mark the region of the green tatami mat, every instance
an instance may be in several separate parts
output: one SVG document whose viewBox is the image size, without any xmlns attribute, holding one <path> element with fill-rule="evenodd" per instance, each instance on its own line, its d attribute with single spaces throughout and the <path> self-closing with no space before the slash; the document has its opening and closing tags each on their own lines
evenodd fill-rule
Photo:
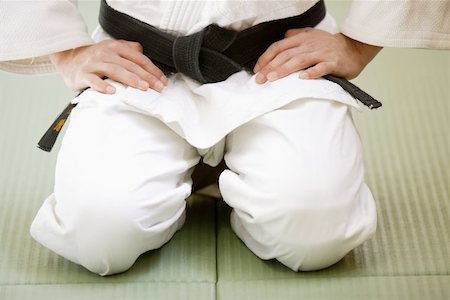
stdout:
<svg viewBox="0 0 450 300">
<path fill-rule="evenodd" d="M 249 299 L 268 300 L 281 299 L 286 300 L 309 299 L 317 299 L 362 300 L 389 300 L 393 299 L 416 300 L 424 300 L 447 299 L 450 292 L 450 286 L 449 284 L 450 276 L 404 276 L 400 277 L 338 277 L 273 280 L 242 281 L 238 282 L 219 281 L 217 287 L 217 299 Z"/>
<path fill-rule="evenodd" d="M 145 283 L 128 283 L 116 284 L 112 283 L 88 284 L 69 284 L 10 286 L 3 287 L 0 291 L 0 299 L 14 299 L 21 300 L 25 299 L 40 300 L 60 299 L 69 300 L 109 300 L 113 299 L 130 300 L 139 300 L 143 299 L 160 300 L 170 300 L 174 299 L 193 300 L 207 300 L 214 299 L 215 295 L 215 285 L 210 282 L 192 282 L 188 283 L 182 282 L 147 282 Z"/>
<path fill-rule="evenodd" d="M 364 144 L 366 178 L 376 200 L 378 209 L 378 230 L 375 237 L 350 253 L 336 265 L 322 271 L 294 273 L 276 261 L 263 261 L 253 255 L 231 230 L 229 223 L 229 208 L 222 203 L 219 208 L 218 247 L 218 299 L 276 299 L 299 299 L 302 294 L 309 299 L 331 299 L 338 296 L 344 299 L 362 299 L 397 299 L 419 299 L 450 299 L 450 256 L 449 143 L 450 59 L 449 52 L 439 51 L 385 49 L 357 81 L 360 86 L 383 102 L 383 107 L 375 111 L 364 110 L 362 114 L 354 114 Z"/>
</svg>

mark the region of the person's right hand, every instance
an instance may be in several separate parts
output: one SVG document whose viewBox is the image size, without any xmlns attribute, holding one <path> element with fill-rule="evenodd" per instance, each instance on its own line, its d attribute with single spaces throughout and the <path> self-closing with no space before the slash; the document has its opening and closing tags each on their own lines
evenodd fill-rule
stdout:
<svg viewBox="0 0 450 300">
<path fill-rule="evenodd" d="M 101 78 L 105 76 L 111 79 L 131 87 L 138 88 L 145 91 L 150 88 L 160 92 L 168 82 L 167 78 L 161 70 L 152 63 L 150 59 L 143 54 L 143 48 L 139 43 L 122 40 L 118 40 L 108 39 L 95 44 L 89 45 L 54 53 L 49 56 L 51 61 L 62 76 L 67 86 L 74 90 L 80 90 L 86 87 L 90 87 L 101 93 L 114 94 L 116 89 L 106 81 Z"/>
</svg>

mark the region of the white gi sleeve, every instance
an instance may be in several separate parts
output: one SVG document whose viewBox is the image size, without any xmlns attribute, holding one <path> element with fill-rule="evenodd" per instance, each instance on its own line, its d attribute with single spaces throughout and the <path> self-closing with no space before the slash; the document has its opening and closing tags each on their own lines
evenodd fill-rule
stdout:
<svg viewBox="0 0 450 300">
<path fill-rule="evenodd" d="M 341 27 L 341 32 L 347 36 L 359 41 L 378 46 L 391 47 L 427 48 L 446 49 L 450 49 L 450 1 L 446 0 L 360 0 L 353 0 L 348 16 L 344 21 Z"/>
<path fill-rule="evenodd" d="M 76 0 L 59 0 L 17 1 L 0 0 L 0 69 L 5 71 L 24 74 L 32 74 L 53 73 L 57 71 L 49 60 L 48 54 L 95 43 L 88 32 L 87 27 L 78 9 Z"/>
</svg>

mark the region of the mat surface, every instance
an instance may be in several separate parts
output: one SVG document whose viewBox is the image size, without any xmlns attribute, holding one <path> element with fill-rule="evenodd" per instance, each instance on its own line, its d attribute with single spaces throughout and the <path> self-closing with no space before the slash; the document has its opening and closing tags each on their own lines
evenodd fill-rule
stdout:
<svg viewBox="0 0 450 300">
<path fill-rule="evenodd" d="M 56 255 L 33 241 L 28 232 L 32 219 L 43 201 L 52 190 L 54 166 L 59 143 L 50 154 L 37 149 L 36 143 L 51 121 L 73 96 L 58 76 L 22 76 L 0 73 L 0 299 L 250 299 L 450 299 L 450 201 L 449 197 L 450 111 L 450 51 L 398 49 L 384 49 L 355 82 L 384 103 L 379 110 L 353 114 L 363 142 L 367 182 L 375 197 L 378 209 L 378 230 L 375 237 L 350 253 L 336 265 L 321 271 L 294 273 L 276 261 L 262 261 L 250 252 L 231 230 L 228 219 L 230 208 L 222 202 L 200 196 L 191 197 L 188 201 L 187 223 L 168 244 L 159 249 L 142 255 L 131 269 L 123 274 L 102 278 Z M 95 24 L 96 2 L 80 2 L 81 8 L 91 27 Z M 329 7 L 340 20 L 347 6 L 336 1 L 328 1 Z"/>
</svg>

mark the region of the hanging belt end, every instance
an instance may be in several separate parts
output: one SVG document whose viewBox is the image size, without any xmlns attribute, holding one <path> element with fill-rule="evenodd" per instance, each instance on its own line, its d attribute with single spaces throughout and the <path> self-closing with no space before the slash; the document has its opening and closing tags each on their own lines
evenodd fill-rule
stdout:
<svg viewBox="0 0 450 300">
<path fill-rule="evenodd" d="M 77 104 L 69 103 L 66 107 L 53 123 L 48 129 L 38 142 L 37 147 L 43 151 L 50 152 L 54 145 L 56 141 L 58 136 L 67 120 L 72 110 Z"/>
<path fill-rule="evenodd" d="M 369 107 L 372 111 L 372 109 L 376 109 L 382 106 L 382 103 L 380 102 L 375 102 L 377 103 L 373 103 L 369 105 Z"/>
<path fill-rule="evenodd" d="M 37 145 L 38 148 L 44 151 L 49 152 L 50 152 L 56 142 L 58 136 L 61 128 L 58 129 L 60 130 L 55 130 L 55 128 L 49 128 L 39 141 Z M 63 124 L 65 122 L 62 122 L 62 126 Z"/>
<path fill-rule="evenodd" d="M 38 148 L 46 152 L 51 152 L 52 147 L 47 147 L 38 143 L 37 146 Z"/>
</svg>

